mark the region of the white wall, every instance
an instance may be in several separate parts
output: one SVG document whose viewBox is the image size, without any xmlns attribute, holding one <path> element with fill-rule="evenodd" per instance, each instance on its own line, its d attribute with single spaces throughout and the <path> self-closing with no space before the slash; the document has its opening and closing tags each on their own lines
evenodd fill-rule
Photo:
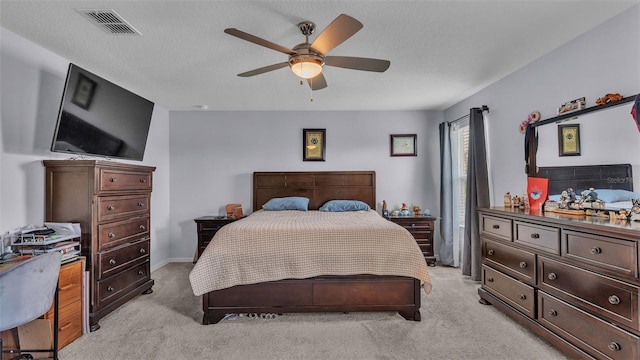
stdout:
<svg viewBox="0 0 640 360">
<path fill-rule="evenodd" d="M 438 123 L 442 121 L 442 112 L 414 111 L 373 112 L 170 112 L 171 179 L 172 235 L 174 247 L 172 253 L 174 257 L 193 258 L 196 242 L 196 227 L 193 219 L 200 216 L 223 214 L 226 203 L 241 203 L 246 214 L 252 211 L 252 172 L 257 171 L 311 171 L 376 170 L 378 207 L 386 199 L 390 209 L 398 208 L 402 202 L 437 210 L 435 181 L 438 170 Z M 302 128 L 326 128 L 326 162 L 302 162 Z M 417 157 L 389 157 L 389 134 L 417 133 Z"/>
<path fill-rule="evenodd" d="M 44 172 L 43 159 L 64 159 L 68 156 L 49 152 L 69 61 L 5 29 L 0 28 L 0 119 L 1 148 L 0 155 L 0 232 L 29 224 L 42 224 L 45 215 Z M 168 131 L 169 115 L 168 110 L 155 106 L 144 162 L 130 162 L 158 167 L 154 176 L 154 190 L 152 196 L 152 241 L 151 264 L 153 270 L 169 259 L 169 162 Z"/>
<path fill-rule="evenodd" d="M 595 100 L 607 93 L 620 93 L 626 96 L 637 94 L 640 90 L 640 5 L 637 5 L 512 74 L 446 110 L 444 119 L 452 120 L 468 113 L 469 108 L 485 104 L 489 106 L 488 124 L 490 128 L 489 152 L 492 159 L 491 175 L 494 189 L 492 204 L 502 204 L 503 193 L 509 191 L 513 194 L 524 193 L 526 189 L 526 175 L 524 171 L 524 136 L 519 133 L 518 126 L 532 110 L 540 111 L 543 119 L 555 116 L 557 107 L 564 102 L 585 96 L 589 106 L 594 105 Z M 548 139 L 548 134 L 540 143 L 540 153 L 550 147 L 555 154 L 554 161 L 540 165 L 561 165 L 568 161 L 574 164 L 594 163 L 632 163 L 637 180 L 640 176 L 640 144 L 635 136 L 638 132 L 630 115 L 631 103 L 619 109 L 601 111 L 577 120 L 585 130 L 582 145 L 583 157 L 557 158 L 557 133 L 556 124 L 543 125 L 554 134 L 552 139 Z M 601 142 L 601 138 L 608 136 L 613 132 L 619 134 L 629 132 L 630 139 L 624 138 L 626 151 L 612 150 Z M 587 130 L 586 122 L 599 124 L 600 130 Z M 606 158 L 594 155 L 594 152 L 617 154 Z M 621 122 L 608 121 L 612 117 L 623 118 Z M 547 162 L 548 156 L 543 156 Z"/>
</svg>

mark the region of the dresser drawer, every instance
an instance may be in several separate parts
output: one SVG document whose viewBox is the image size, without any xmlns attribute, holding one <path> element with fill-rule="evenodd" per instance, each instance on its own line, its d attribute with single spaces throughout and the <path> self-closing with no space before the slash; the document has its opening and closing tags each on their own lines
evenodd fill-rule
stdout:
<svg viewBox="0 0 640 360">
<path fill-rule="evenodd" d="M 501 243 L 485 239 L 483 239 L 482 251 L 483 253 L 483 262 L 526 283 L 532 285 L 536 285 L 536 255 L 533 253 L 511 247 L 511 246 Z"/>
<path fill-rule="evenodd" d="M 603 236 L 601 236 L 565 230 L 562 234 L 562 256 L 576 260 L 616 273 L 630 276 L 638 278 L 638 251 L 636 242 Z"/>
<path fill-rule="evenodd" d="M 638 319 L 638 298 L 639 288 L 613 279 L 608 277 L 542 257 L 540 257 L 540 275 L 539 288 L 588 310 L 593 313 L 634 330 L 640 330 Z"/>
<path fill-rule="evenodd" d="M 485 215 L 481 215 L 480 222 L 480 232 L 483 234 L 490 235 L 494 237 L 508 241 L 512 241 L 512 225 L 511 220 L 490 216 Z"/>
<path fill-rule="evenodd" d="M 99 278 L 107 277 L 123 268 L 128 266 L 137 261 L 140 261 L 149 257 L 150 243 L 149 239 L 136 242 L 119 247 L 98 254 L 99 271 L 100 275 Z"/>
<path fill-rule="evenodd" d="M 433 230 L 433 221 L 427 219 L 423 219 L 419 217 L 395 217 L 390 220 L 404 227 L 411 232 L 426 232 L 428 233 Z"/>
<path fill-rule="evenodd" d="M 65 347 L 83 334 L 82 325 L 82 302 L 80 298 L 77 301 L 70 303 L 65 306 L 60 308 L 59 313 L 58 327 L 59 333 L 59 349 Z M 51 328 L 53 331 L 53 323 L 54 315 L 52 310 L 51 310 L 45 314 L 45 319 L 51 320 Z"/>
<path fill-rule="evenodd" d="M 426 241 L 416 240 L 416 241 L 420 248 L 424 256 L 433 256 L 433 246 L 431 241 Z"/>
<path fill-rule="evenodd" d="M 515 221 L 514 242 L 554 254 L 560 255 L 560 229 L 553 227 L 541 225 L 537 225 Z"/>
<path fill-rule="evenodd" d="M 148 237 L 149 233 L 150 217 L 142 217 L 106 224 L 98 225 L 98 246 L 100 251 L 130 242 L 136 241 L 144 237 Z"/>
<path fill-rule="evenodd" d="M 100 171 L 98 187 L 99 191 L 151 191 L 152 187 L 152 173 L 145 171 L 136 171 L 100 168 L 99 173 Z"/>
<path fill-rule="evenodd" d="M 136 215 L 144 215 L 149 213 L 150 194 L 145 194 L 143 195 L 108 196 L 98 197 L 98 222 L 103 222 L 123 218 L 129 218 Z"/>
<path fill-rule="evenodd" d="M 531 318 L 535 318 L 535 295 L 534 288 L 485 265 L 482 265 L 482 287 L 526 315 Z"/>
<path fill-rule="evenodd" d="M 82 298 L 82 275 L 84 270 L 83 267 L 84 261 L 74 261 L 63 265 L 60 267 L 59 282 L 59 300 L 60 304 L 65 304 L 76 301 L 80 301 Z"/>
<path fill-rule="evenodd" d="M 538 321 L 558 334 L 597 358 L 618 359 L 638 359 L 640 339 L 632 334 L 616 327 L 554 297 L 539 290 L 538 309 Z"/>
<path fill-rule="evenodd" d="M 97 300 L 100 307 L 102 307 L 118 299 L 128 291 L 143 283 L 149 279 L 149 260 L 143 263 L 132 267 L 108 278 L 97 281 Z"/>
</svg>

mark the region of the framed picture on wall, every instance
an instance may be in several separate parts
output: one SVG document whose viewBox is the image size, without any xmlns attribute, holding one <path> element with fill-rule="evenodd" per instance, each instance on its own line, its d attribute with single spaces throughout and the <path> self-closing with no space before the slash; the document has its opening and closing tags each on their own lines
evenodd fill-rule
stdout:
<svg viewBox="0 0 640 360">
<path fill-rule="evenodd" d="M 580 156 L 580 133 L 579 124 L 572 124 L 570 125 L 558 125 L 558 134 L 559 156 Z"/>
<path fill-rule="evenodd" d="M 303 129 L 303 161 L 325 161 L 326 135 L 326 129 Z"/>
<path fill-rule="evenodd" d="M 391 134 L 390 137 L 390 156 L 417 156 L 417 148 L 416 144 L 417 140 L 417 134 Z"/>
</svg>

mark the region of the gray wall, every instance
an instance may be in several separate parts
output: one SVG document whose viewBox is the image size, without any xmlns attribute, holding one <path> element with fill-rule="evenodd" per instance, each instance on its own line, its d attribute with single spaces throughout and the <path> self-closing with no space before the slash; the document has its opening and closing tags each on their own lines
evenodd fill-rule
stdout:
<svg viewBox="0 0 640 360">
<path fill-rule="evenodd" d="M 0 27 L 0 72 L 2 79 L 0 86 L 0 133 L 1 137 L 0 166 L 0 232 L 31 224 L 42 225 L 45 216 L 44 171 L 42 159 L 67 159 L 66 155 L 49 152 L 69 61 L 5 29 Z M 155 106 L 150 131 L 143 162 L 121 161 L 130 163 L 156 166 L 151 204 L 152 221 L 151 238 L 151 265 L 153 270 L 170 260 L 169 215 L 169 140 L 169 112 L 160 106 Z"/>
<path fill-rule="evenodd" d="M 378 209 L 382 200 L 386 200 L 390 209 L 399 208 L 401 203 L 414 204 L 437 211 L 437 189 L 435 185 L 439 171 L 438 123 L 442 121 L 442 113 L 425 111 L 317 112 L 195 112 L 170 112 L 171 182 L 171 223 L 173 243 L 172 256 L 176 258 L 192 258 L 196 243 L 196 232 L 194 218 L 204 215 L 224 214 L 224 205 L 228 203 L 241 203 L 246 214 L 252 211 L 252 172 L 257 171 L 298 171 L 376 170 Z M 326 128 L 326 162 L 302 162 L 302 128 Z M 405 133 L 417 133 L 418 157 L 389 157 L 389 135 Z"/>
<path fill-rule="evenodd" d="M 467 113 L 470 107 L 486 104 L 491 108 L 488 117 L 491 165 L 490 173 L 493 186 L 493 204 L 502 205 L 504 192 L 509 191 L 513 194 L 524 194 L 526 190 L 526 175 L 524 171 L 524 136 L 518 132 L 518 125 L 534 110 L 540 111 L 543 119 L 555 116 L 557 107 L 562 103 L 584 96 L 590 106 L 595 105 L 595 100 L 607 93 L 620 93 L 625 96 L 637 94 L 640 90 L 640 5 L 637 5 L 499 81 L 445 111 L 445 120 L 453 120 Z M 637 130 L 630 115 L 631 103 L 620 108 L 601 111 L 574 121 L 581 124 L 583 156 L 558 158 L 557 153 L 557 128 L 555 124 L 544 125 L 546 134 L 540 134 L 540 150 L 545 163 L 540 165 L 552 166 L 570 164 L 633 163 L 636 180 L 636 189 L 640 189 L 640 144 Z M 606 144 L 624 143 L 623 150 Z M 615 140 L 611 141 L 612 132 L 616 134 Z M 617 121 L 608 121 L 614 117 Z"/>
<path fill-rule="evenodd" d="M 518 126 L 532 110 L 539 110 L 545 118 L 554 116 L 557 106 L 566 101 L 585 96 L 590 103 L 607 92 L 619 92 L 625 95 L 638 94 L 640 83 L 640 4 L 445 111 L 344 112 L 169 112 L 157 105 L 154 111 L 144 164 L 156 166 L 152 204 L 152 267 L 156 268 L 169 261 L 192 259 L 196 243 L 194 218 L 205 214 L 220 214 L 225 203 L 240 202 L 247 212 L 251 207 L 251 172 L 256 171 L 281 170 L 375 170 L 378 175 L 378 202 L 386 199 L 392 209 L 404 202 L 431 209 L 437 216 L 439 180 L 437 124 L 444 120 L 452 120 L 468 114 L 469 108 L 487 104 L 491 111 L 487 116 L 490 134 L 491 178 L 494 190 L 493 203 L 501 204 L 503 192 L 524 193 L 525 185 L 523 136 L 518 132 Z M 44 216 L 44 171 L 41 164 L 42 159 L 59 159 L 65 157 L 48 151 L 69 60 L 65 59 L 2 28 L 0 34 L 0 146 L 0 232 L 31 223 L 42 223 Z M 327 162 L 302 162 L 302 128 L 327 128 Z M 393 133 L 418 133 L 418 158 L 389 158 L 389 136 Z M 582 144 L 585 154 L 597 145 L 605 152 L 609 149 L 601 144 L 601 132 L 586 129 Z M 614 127 L 606 121 L 608 116 L 624 117 L 630 125 L 629 106 L 625 110 L 599 112 L 604 120 L 593 120 L 603 128 Z M 639 153 L 632 139 L 614 160 L 636 164 L 636 179 L 640 178 L 637 157 L 626 160 L 621 155 Z M 587 161 L 586 155 L 575 160 Z"/>
</svg>

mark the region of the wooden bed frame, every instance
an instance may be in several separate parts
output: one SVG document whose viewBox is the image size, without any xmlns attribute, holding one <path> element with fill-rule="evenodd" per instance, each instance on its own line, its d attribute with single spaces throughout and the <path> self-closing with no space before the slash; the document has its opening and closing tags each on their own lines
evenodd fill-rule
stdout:
<svg viewBox="0 0 640 360">
<path fill-rule="evenodd" d="M 305 279 L 293 279 L 238 286 L 210 292 L 202 295 L 203 309 L 204 314 L 202 323 L 206 325 L 216 323 L 230 313 L 278 313 L 301 312 L 343 312 L 384 311 L 397 312 L 407 320 L 420 321 L 421 288 L 419 279 L 395 276 L 355 275 L 357 276 L 323 276 Z M 268 200 L 275 197 L 298 196 L 309 197 L 309 210 L 316 210 L 328 200 L 339 199 L 359 200 L 367 203 L 372 209 L 376 209 L 376 200 L 375 171 L 334 171 L 332 172 L 255 172 L 253 176 L 253 211 L 258 210 Z"/>
</svg>

